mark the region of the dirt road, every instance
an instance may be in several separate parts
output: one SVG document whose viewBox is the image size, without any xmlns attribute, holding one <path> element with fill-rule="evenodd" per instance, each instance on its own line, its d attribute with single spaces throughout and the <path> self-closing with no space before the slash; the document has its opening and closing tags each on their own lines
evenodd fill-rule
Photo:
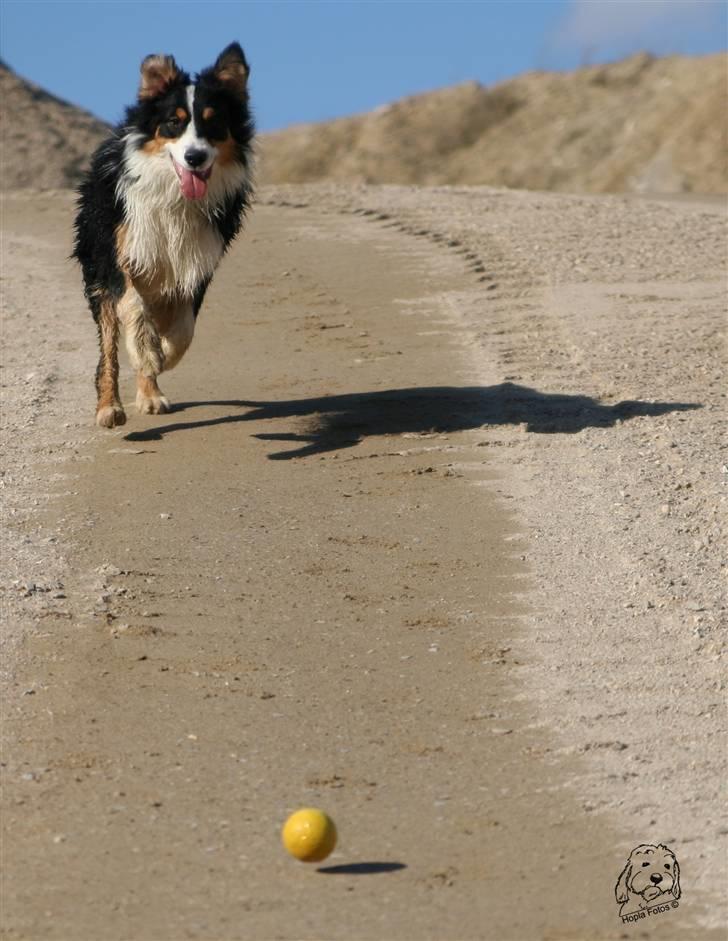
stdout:
<svg viewBox="0 0 728 941">
<path fill-rule="evenodd" d="M 70 195 L 15 194 L 5 201 L 7 511 L 11 544 L 6 553 L 4 930 L 8 938 L 120 939 L 349 938 L 548 938 L 719 937 L 725 829 L 719 822 L 725 715 L 718 668 L 721 597 L 714 557 L 722 530 L 711 497 L 720 474 L 713 448 L 720 415 L 721 217 L 714 209 L 505 194 L 490 191 L 304 187 L 265 191 L 249 228 L 220 270 L 202 312 L 193 350 L 161 386 L 175 405 L 169 416 L 136 416 L 112 434 L 92 428 L 93 337 L 69 254 Z M 620 921 L 613 888 L 631 847 L 644 842 L 669 842 L 685 873 L 679 908 L 628 927 Z M 324 806 L 338 822 L 340 845 L 322 870 L 292 862 L 280 848 L 279 827 L 301 805 Z M 597 239 L 606 219 L 619 228 L 619 249 L 649 237 L 652 254 L 628 279 L 609 265 Z M 663 496 L 685 447 L 688 466 L 676 498 Z M 539 251 L 527 239 L 547 239 L 551 217 L 561 219 L 560 242 Z M 670 523 L 690 542 L 705 541 L 691 568 Z M 584 266 L 566 264 L 576 244 Z M 590 250 L 570 230 L 590 232 Z M 649 371 L 649 393 L 634 380 Z M 676 525 L 688 511 L 694 528 Z"/>
</svg>

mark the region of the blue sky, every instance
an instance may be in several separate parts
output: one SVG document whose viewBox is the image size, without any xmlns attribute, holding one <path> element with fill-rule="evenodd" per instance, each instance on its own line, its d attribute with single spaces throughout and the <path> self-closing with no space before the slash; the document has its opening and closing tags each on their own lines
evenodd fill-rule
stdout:
<svg viewBox="0 0 728 941">
<path fill-rule="evenodd" d="M 301 0 L 254 2 L 204 0 L 157 2 L 126 0 L 0 0 L 0 56 L 22 75 L 111 122 L 117 121 L 135 94 L 140 59 L 150 52 L 169 52 L 190 72 L 210 64 L 231 39 L 240 40 L 252 65 L 251 91 L 260 130 L 365 111 L 406 95 L 472 79 L 488 85 L 531 69 L 571 69 L 581 64 L 608 61 L 643 48 L 656 54 L 716 52 L 725 49 L 728 29 L 728 3 L 718 0 L 483 0 L 370 0 L 366 2 Z"/>
</svg>

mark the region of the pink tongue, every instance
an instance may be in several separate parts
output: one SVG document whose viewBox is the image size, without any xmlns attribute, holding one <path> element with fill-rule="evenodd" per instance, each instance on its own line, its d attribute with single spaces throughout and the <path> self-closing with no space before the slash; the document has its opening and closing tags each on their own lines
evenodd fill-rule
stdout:
<svg viewBox="0 0 728 941">
<path fill-rule="evenodd" d="M 178 165 L 178 174 L 182 191 L 185 198 L 194 200 L 203 198 L 207 190 L 207 182 L 192 172 Z"/>
</svg>

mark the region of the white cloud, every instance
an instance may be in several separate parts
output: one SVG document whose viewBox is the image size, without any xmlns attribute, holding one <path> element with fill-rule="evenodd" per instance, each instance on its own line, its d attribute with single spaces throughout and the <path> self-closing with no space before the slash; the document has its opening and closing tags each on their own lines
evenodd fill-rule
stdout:
<svg viewBox="0 0 728 941">
<path fill-rule="evenodd" d="M 576 46 L 581 49 L 599 49 L 609 46 L 629 47 L 637 45 L 647 48 L 659 44 L 678 41 L 683 30 L 708 27 L 715 19 L 723 0 L 572 0 L 553 38 L 556 44 L 562 46 Z"/>
</svg>

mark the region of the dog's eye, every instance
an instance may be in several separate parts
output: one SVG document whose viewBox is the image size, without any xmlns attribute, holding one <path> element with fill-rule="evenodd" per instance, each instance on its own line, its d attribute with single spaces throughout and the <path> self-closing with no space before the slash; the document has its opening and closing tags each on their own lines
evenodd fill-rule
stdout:
<svg viewBox="0 0 728 941">
<path fill-rule="evenodd" d="M 161 129 L 160 128 L 162 136 L 172 138 L 178 137 L 182 132 L 182 121 L 177 117 L 170 117 L 164 124 Z"/>
<path fill-rule="evenodd" d="M 161 122 L 158 129 L 159 136 L 170 139 L 176 138 L 181 135 L 185 122 L 179 115 L 171 115 Z"/>
<path fill-rule="evenodd" d="M 643 862 L 642 865 L 643 868 L 648 866 L 650 865 L 649 861 L 645 861 L 647 862 Z"/>
<path fill-rule="evenodd" d="M 665 864 L 665 867 L 668 871 L 670 868 L 670 864 Z"/>
</svg>

